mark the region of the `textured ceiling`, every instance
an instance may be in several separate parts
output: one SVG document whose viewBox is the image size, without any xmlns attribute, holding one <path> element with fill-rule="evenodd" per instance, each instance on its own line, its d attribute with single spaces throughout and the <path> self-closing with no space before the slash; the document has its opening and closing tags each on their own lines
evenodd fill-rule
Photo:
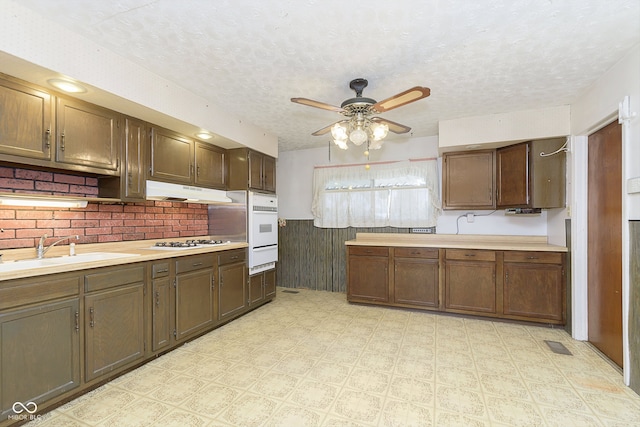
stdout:
<svg viewBox="0 0 640 427">
<path fill-rule="evenodd" d="M 439 120 L 569 104 L 640 41 L 640 0 L 370 0 L 366 1 L 322 0 L 109 0 L 21 0 L 20 4 L 198 94 L 240 118 L 277 135 L 281 151 L 325 146 L 329 137 L 312 137 L 311 133 L 342 118 L 340 114 L 291 103 L 291 97 L 305 97 L 335 105 L 354 96 L 347 83 L 358 76 L 370 80 L 363 95 L 379 101 L 418 84 L 431 88 L 431 97 L 383 114 L 384 118 L 412 127 L 412 136 L 436 136 Z"/>
</svg>

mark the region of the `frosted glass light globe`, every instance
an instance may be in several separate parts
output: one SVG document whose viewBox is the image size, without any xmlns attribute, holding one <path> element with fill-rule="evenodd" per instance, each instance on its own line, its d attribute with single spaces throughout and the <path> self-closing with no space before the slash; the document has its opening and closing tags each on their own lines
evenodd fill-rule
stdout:
<svg viewBox="0 0 640 427">
<path fill-rule="evenodd" d="M 351 142 L 358 146 L 362 145 L 368 138 L 367 134 L 364 130 L 360 129 L 356 129 L 350 133 L 349 140 L 350 138 Z"/>
</svg>

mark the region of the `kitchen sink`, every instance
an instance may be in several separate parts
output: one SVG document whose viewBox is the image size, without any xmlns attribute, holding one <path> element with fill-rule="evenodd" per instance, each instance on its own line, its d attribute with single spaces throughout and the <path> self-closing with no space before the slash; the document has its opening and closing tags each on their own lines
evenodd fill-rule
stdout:
<svg viewBox="0 0 640 427">
<path fill-rule="evenodd" d="M 61 266 L 80 263 L 112 259 L 132 257 L 139 256 L 139 254 L 103 252 L 92 252 L 90 253 L 78 254 L 74 256 L 64 256 L 39 259 L 30 259 L 4 262 L 0 264 L 0 273 L 5 272 L 56 266 Z"/>
</svg>

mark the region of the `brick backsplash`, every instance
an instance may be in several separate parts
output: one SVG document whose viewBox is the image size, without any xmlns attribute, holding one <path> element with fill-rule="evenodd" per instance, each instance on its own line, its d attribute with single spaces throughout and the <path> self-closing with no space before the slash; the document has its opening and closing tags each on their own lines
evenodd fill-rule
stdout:
<svg viewBox="0 0 640 427">
<path fill-rule="evenodd" d="M 112 203 L 90 202 L 86 208 L 62 208 L 0 207 L 0 249 L 35 247 L 40 237 L 45 233 L 52 237 L 49 242 L 64 236 L 77 235 L 81 237 L 75 243 L 95 243 L 121 241 L 200 236 L 208 234 L 208 213 L 206 205 L 175 202 L 153 201 L 135 203 Z M 11 192 L 20 193 L 97 197 L 98 191 L 98 183 L 97 178 L 0 166 L 0 192 L 7 193 Z"/>
</svg>

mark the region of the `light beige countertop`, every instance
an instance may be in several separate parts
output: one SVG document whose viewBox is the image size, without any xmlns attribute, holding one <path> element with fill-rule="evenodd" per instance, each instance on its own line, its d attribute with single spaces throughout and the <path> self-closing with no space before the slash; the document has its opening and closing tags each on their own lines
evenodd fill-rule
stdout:
<svg viewBox="0 0 640 427">
<path fill-rule="evenodd" d="M 0 263 L 0 282 L 13 279 L 47 275 L 95 268 L 128 264 L 140 262 L 161 260 L 190 255 L 210 253 L 248 247 L 247 242 L 234 242 L 226 244 L 209 246 L 205 245 L 193 248 L 169 250 L 152 248 L 156 242 L 195 239 L 209 239 L 209 236 L 196 236 L 194 237 L 148 240 L 87 244 L 75 244 L 75 251 L 78 256 L 83 255 L 96 254 L 96 259 L 91 258 L 86 262 L 77 262 L 66 264 L 60 264 L 35 268 L 3 271 Z M 31 260 L 35 258 L 36 252 L 35 248 L 1 250 L 3 263 L 8 266 L 18 260 Z M 65 244 L 60 246 L 56 245 L 47 252 L 44 259 L 52 259 L 69 256 L 69 245 Z M 110 258 L 111 254 L 128 254 L 124 257 Z M 102 258 L 99 254 L 106 254 Z"/>
<path fill-rule="evenodd" d="M 427 247 L 457 249 L 515 250 L 524 251 L 567 252 L 567 247 L 548 244 L 546 236 L 512 236 L 490 235 L 468 235 L 434 234 L 386 233 L 356 233 L 356 239 L 344 242 L 348 245 L 373 246 L 406 247 Z"/>
</svg>

